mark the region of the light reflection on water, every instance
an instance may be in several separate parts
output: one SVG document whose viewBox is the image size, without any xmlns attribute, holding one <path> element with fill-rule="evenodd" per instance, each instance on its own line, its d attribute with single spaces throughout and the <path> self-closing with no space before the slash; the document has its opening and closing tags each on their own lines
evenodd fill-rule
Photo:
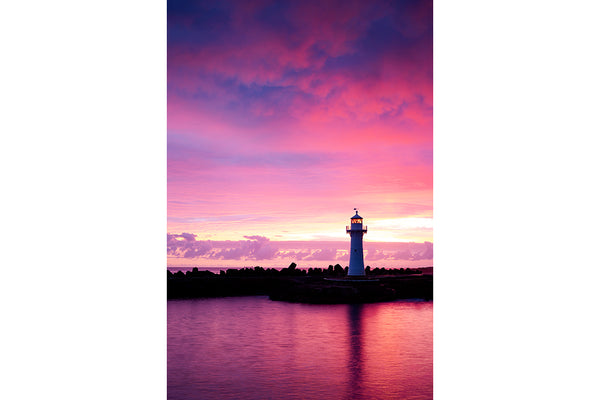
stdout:
<svg viewBox="0 0 600 400">
<path fill-rule="evenodd" d="M 433 390 L 432 339 L 432 302 L 393 302 L 358 305 L 310 305 L 270 301 L 267 297 L 228 298 L 168 301 L 168 318 L 167 381 L 168 399 L 431 399 Z"/>
</svg>

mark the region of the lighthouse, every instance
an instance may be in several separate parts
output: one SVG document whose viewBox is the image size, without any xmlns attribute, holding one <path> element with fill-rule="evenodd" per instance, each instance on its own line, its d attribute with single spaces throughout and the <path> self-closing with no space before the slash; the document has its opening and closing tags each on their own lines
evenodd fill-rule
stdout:
<svg viewBox="0 0 600 400">
<path fill-rule="evenodd" d="M 356 214 L 351 217 L 351 222 L 350 226 L 346 226 L 346 232 L 351 236 L 350 255 L 350 259 L 349 263 L 348 276 L 365 276 L 363 252 L 363 244 L 362 237 L 367 231 L 367 226 L 363 227 L 363 219 L 359 216 L 356 207 Z"/>
</svg>

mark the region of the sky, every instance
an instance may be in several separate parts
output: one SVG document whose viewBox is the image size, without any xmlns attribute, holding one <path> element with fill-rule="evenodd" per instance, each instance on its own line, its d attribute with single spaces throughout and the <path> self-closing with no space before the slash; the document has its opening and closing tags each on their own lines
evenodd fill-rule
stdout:
<svg viewBox="0 0 600 400">
<path fill-rule="evenodd" d="M 379 266 L 424 263 L 432 266 L 433 216 L 433 81 L 433 21 L 431 1 L 307 1 L 303 2 L 259 1 L 167 1 L 167 265 L 225 265 L 280 264 L 294 259 L 300 267 L 314 261 L 347 263 L 349 239 L 344 229 L 357 207 L 367 226 L 365 263 Z"/>
</svg>

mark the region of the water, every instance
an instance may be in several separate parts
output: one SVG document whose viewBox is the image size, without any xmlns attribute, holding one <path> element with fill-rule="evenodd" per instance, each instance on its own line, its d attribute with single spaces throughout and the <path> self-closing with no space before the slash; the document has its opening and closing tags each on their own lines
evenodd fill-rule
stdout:
<svg viewBox="0 0 600 400">
<path fill-rule="evenodd" d="M 360 305 L 309 305 L 270 301 L 267 297 L 226 298 L 168 301 L 168 349 L 167 359 L 168 399 L 420 399 L 433 399 L 433 349 L 432 302 L 403 301 Z"/>
</svg>

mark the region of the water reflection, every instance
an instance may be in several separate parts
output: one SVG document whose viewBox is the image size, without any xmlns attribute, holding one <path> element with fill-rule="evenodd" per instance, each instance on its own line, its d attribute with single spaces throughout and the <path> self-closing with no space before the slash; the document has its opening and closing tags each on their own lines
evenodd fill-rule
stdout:
<svg viewBox="0 0 600 400">
<path fill-rule="evenodd" d="M 393 302 L 389 303 L 356 305 L 307 305 L 269 301 L 267 297 L 168 301 L 167 379 L 169 400 L 222 400 L 226 399 L 247 400 L 272 398 L 281 400 L 312 399 L 397 399 L 428 400 L 432 399 L 432 303 Z"/>
<path fill-rule="evenodd" d="M 354 399 L 362 399 L 363 377 L 363 342 L 362 323 L 363 305 L 359 304 L 352 304 L 348 306 L 348 321 L 349 333 L 350 355 L 348 359 L 348 365 L 349 377 L 348 381 L 349 387 L 349 398 Z"/>
</svg>

